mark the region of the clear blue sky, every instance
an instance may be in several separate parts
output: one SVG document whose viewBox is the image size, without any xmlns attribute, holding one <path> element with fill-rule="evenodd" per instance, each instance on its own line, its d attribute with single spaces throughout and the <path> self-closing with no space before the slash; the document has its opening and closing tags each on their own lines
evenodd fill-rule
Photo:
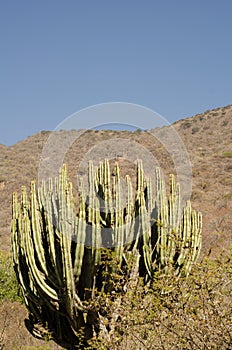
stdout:
<svg viewBox="0 0 232 350">
<path fill-rule="evenodd" d="M 0 116 L 1 120 L 0 143 L 9 145 L 42 130 L 52 130 L 64 119 L 78 110 L 98 103 L 114 101 L 128 102 L 143 105 L 156 111 L 170 122 L 215 108 L 232 103 L 232 28 L 231 24 L 232 0 L 65 0 L 0 0 Z"/>
</svg>

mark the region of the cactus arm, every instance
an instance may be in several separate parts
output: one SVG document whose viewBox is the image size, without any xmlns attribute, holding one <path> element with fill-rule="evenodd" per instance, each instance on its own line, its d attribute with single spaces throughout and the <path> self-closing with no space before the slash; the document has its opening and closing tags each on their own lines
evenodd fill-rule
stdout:
<svg viewBox="0 0 232 350">
<path fill-rule="evenodd" d="M 57 286 L 61 287 L 63 283 L 63 270 L 60 264 L 58 263 L 59 259 L 58 253 L 56 247 L 56 242 L 60 240 L 60 234 L 57 227 L 58 223 L 57 219 L 58 215 L 55 200 L 53 191 L 50 189 L 47 195 L 45 207 L 47 209 L 44 209 L 44 204 L 41 203 L 41 211 L 44 222 L 46 226 L 46 235 L 48 243 L 48 250 L 51 264 L 51 268 L 54 272 L 56 276 L 52 279 L 57 281 Z"/>
<path fill-rule="evenodd" d="M 120 178 L 118 178 L 115 186 L 116 186 L 115 191 L 116 189 L 115 208 L 115 223 L 114 232 L 115 240 L 114 245 L 115 243 L 115 249 L 116 255 L 120 267 L 122 263 L 124 239 L 124 227 L 123 212 L 121 200 L 121 188 Z"/>
<path fill-rule="evenodd" d="M 31 217 L 30 221 L 32 226 L 33 238 L 34 244 L 36 247 L 36 251 L 38 259 L 39 264 L 45 276 L 46 275 L 47 277 L 48 273 L 46 263 L 46 259 L 44 253 L 43 241 L 42 232 L 43 229 L 41 219 L 38 203 L 36 195 L 35 183 L 34 180 L 31 184 Z"/>
<path fill-rule="evenodd" d="M 81 273 L 83 260 L 86 231 L 85 204 L 84 200 L 81 196 L 80 203 L 80 207 L 79 216 L 80 217 L 76 218 L 75 233 L 76 248 L 75 253 L 74 272 L 74 276 L 76 285 L 78 285 L 79 280 Z"/>
<path fill-rule="evenodd" d="M 152 278 L 153 272 L 152 261 L 152 257 L 151 236 L 151 231 L 150 222 L 146 208 L 144 194 L 144 192 L 140 193 L 140 205 L 139 209 L 140 223 L 140 233 L 142 237 L 142 241 L 143 247 L 142 246 L 143 251 L 143 255 L 144 261 L 146 267 L 147 273 L 150 278 Z"/>
<path fill-rule="evenodd" d="M 60 233 L 61 231 L 60 240 L 61 251 L 62 253 L 63 271 L 64 277 L 63 275 L 65 289 L 65 293 L 63 296 L 66 301 L 66 307 L 68 312 L 72 317 L 73 309 L 73 299 L 75 292 L 75 287 L 73 271 L 72 265 L 71 250 L 71 246 L 74 227 L 73 228 L 73 223 L 74 215 L 72 205 L 72 189 L 69 184 L 67 178 L 67 170 L 65 165 L 60 172 L 59 181 L 60 192 L 59 196 L 60 206 Z"/>
<path fill-rule="evenodd" d="M 110 173 L 110 169 L 109 162 L 110 161 L 106 160 L 104 162 L 104 195 L 105 213 L 105 218 L 106 222 L 110 222 L 111 215 L 112 211 L 112 201 L 111 186 L 111 182 L 110 177 L 111 179 Z"/>
<path fill-rule="evenodd" d="M 24 228 L 25 236 L 24 234 L 25 244 L 26 260 L 27 260 L 30 272 L 33 279 L 33 283 L 38 287 L 38 291 L 40 291 L 53 301 L 57 301 L 58 303 L 59 299 L 58 296 L 55 290 L 49 286 L 46 282 L 46 276 L 39 270 L 35 260 L 35 256 L 36 254 L 34 249 L 33 242 L 31 237 L 30 222 L 29 218 L 24 218 Z"/>
</svg>

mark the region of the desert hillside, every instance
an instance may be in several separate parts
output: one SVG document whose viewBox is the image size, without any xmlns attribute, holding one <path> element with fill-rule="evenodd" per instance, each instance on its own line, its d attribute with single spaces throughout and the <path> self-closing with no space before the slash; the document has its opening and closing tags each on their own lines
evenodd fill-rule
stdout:
<svg viewBox="0 0 232 350">
<path fill-rule="evenodd" d="M 192 194 L 191 198 L 193 207 L 203 213 L 203 254 L 208 254 L 210 249 L 214 254 L 231 245 L 232 208 L 232 105 L 227 107 L 215 109 L 195 116 L 177 121 L 169 128 L 174 128 L 186 147 L 192 167 Z M 105 156 L 118 161 L 122 169 L 122 175 L 128 173 L 132 175 L 135 171 L 135 165 L 131 159 L 144 158 L 144 151 L 153 156 L 165 174 L 176 172 L 175 166 L 171 157 L 161 142 L 156 139 L 156 130 L 142 132 L 116 131 L 105 130 L 101 131 L 86 130 L 78 131 L 58 131 L 59 149 L 54 148 L 47 157 L 48 167 L 52 167 L 56 159 L 56 153 L 62 152 L 60 145 L 67 148 L 69 137 L 76 139 L 65 154 L 64 160 L 68 165 L 70 176 L 75 185 L 77 168 L 88 158 L 99 159 Z M 29 185 L 31 180 L 38 180 L 38 170 L 45 145 L 50 135 L 50 131 L 43 131 L 9 147 L 0 144 L 0 203 L 0 239 L 1 249 L 10 250 L 11 196 L 13 191 L 19 191 L 22 185 Z M 123 151 L 112 153 L 110 145 L 122 144 L 126 142 Z"/>
</svg>

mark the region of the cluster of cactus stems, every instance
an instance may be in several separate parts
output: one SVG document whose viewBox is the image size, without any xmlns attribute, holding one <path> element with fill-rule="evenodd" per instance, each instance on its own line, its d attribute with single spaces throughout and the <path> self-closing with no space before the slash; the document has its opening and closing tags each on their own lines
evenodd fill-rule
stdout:
<svg viewBox="0 0 232 350">
<path fill-rule="evenodd" d="M 14 192 L 13 200 L 12 241 L 14 265 L 17 277 L 22 289 L 25 301 L 32 322 L 50 330 L 56 340 L 69 344 L 77 344 L 80 330 L 84 330 L 84 338 L 91 338 L 94 332 L 100 332 L 102 328 L 100 307 L 93 307 L 93 302 L 99 294 L 115 293 L 117 278 L 121 275 L 121 293 L 126 291 L 125 285 L 130 279 L 142 277 L 147 284 L 154 278 L 156 271 L 160 270 L 167 274 L 175 272 L 176 276 L 188 275 L 193 264 L 199 256 L 201 244 L 202 216 L 192 209 L 189 200 L 182 211 L 179 184 L 175 183 L 174 175 L 170 175 L 170 194 L 166 193 L 164 181 L 160 169 L 156 169 L 156 187 L 154 192 L 150 178 L 145 178 L 141 160 L 137 164 L 137 182 L 134 190 L 129 175 L 124 180 L 120 176 L 120 170 L 117 162 L 112 172 L 109 163 L 107 159 L 96 168 L 91 161 L 89 162 L 87 191 L 82 178 L 79 179 L 78 197 L 73 195 L 72 183 L 68 179 L 66 165 L 63 166 L 58 177 L 48 183 L 43 182 L 40 188 L 36 189 L 35 181 L 31 183 L 30 195 L 28 195 L 26 188 L 22 187 L 21 199 Z M 112 253 L 114 263 L 108 263 L 107 250 Z"/>
</svg>

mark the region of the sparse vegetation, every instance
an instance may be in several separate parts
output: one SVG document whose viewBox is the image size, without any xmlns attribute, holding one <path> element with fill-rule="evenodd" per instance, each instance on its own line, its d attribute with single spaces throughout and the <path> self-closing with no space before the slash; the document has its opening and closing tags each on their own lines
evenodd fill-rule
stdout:
<svg viewBox="0 0 232 350">
<path fill-rule="evenodd" d="M 0 251 L 0 302 L 2 302 L 6 300 L 9 301 L 21 301 L 22 303 L 22 296 L 20 296 L 19 290 L 19 286 L 14 272 L 12 259 L 11 255 L 7 252 L 3 251 Z"/>
<path fill-rule="evenodd" d="M 224 157 L 232 157 L 232 152 L 225 152 L 221 155 Z"/>
<path fill-rule="evenodd" d="M 129 349 L 133 350 L 142 349 L 162 349 L 169 350 L 173 349 L 186 350 L 210 350 L 214 349 L 226 350 L 231 349 L 232 339 L 232 277 L 231 254 L 227 256 L 221 256 L 218 260 L 213 260 L 206 258 L 193 269 L 190 276 L 186 279 L 178 279 L 173 275 L 165 276 L 159 273 L 153 283 L 148 287 L 144 289 L 142 284 L 134 286 L 125 297 L 118 312 L 121 318 L 115 326 L 115 333 L 108 343 L 101 339 L 92 343 L 92 346 L 98 349 L 122 350 Z"/>
</svg>

